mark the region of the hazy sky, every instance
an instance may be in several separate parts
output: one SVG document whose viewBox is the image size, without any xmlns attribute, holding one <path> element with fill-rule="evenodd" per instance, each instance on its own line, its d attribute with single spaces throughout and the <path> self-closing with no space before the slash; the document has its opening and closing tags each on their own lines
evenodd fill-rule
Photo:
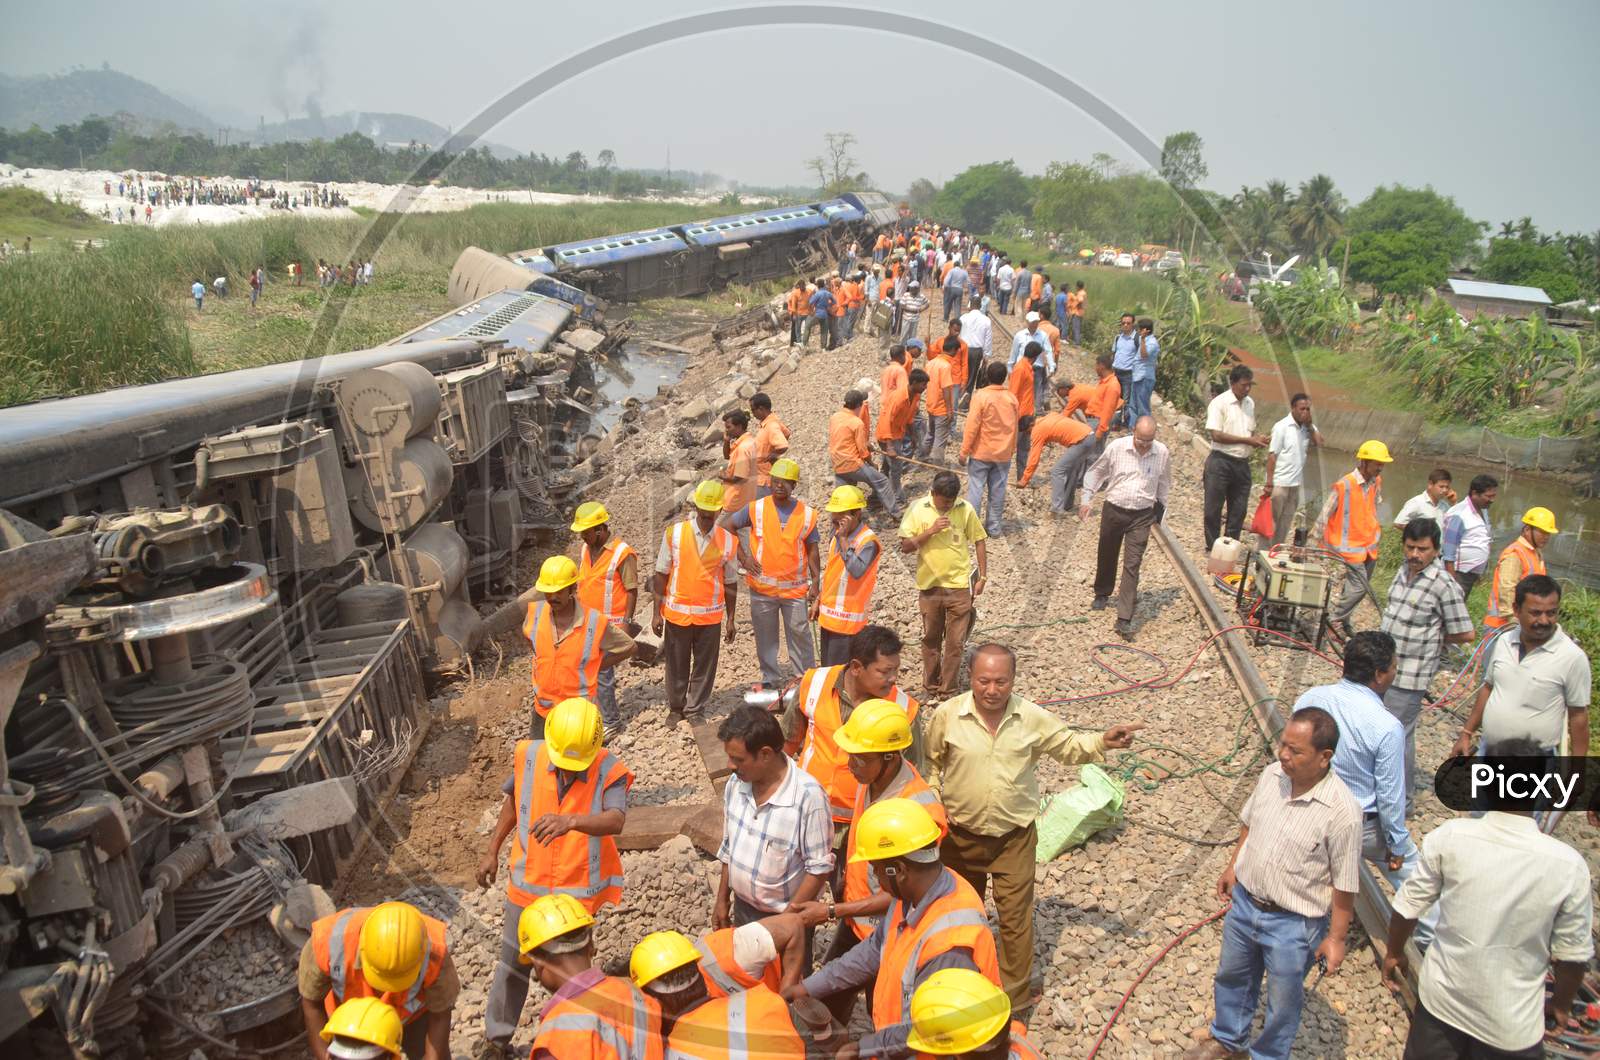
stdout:
<svg viewBox="0 0 1600 1060">
<path fill-rule="evenodd" d="M 1599 2 L 1552 0 L 1515 6 L 1474 0 L 1251 4 L 1161 2 L 1008 4 L 967 0 L 874 0 L 861 6 L 926 18 L 1020 51 L 1070 77 L 1157 143 L 1173 130 L 1195 129 L 1205 140 L 1211 188 L 1226 193 L 1276 177 L 1293 183 L 1326 171 L 1353 203 L 1380 183 L 1432 184 L 1480 219 L 1495 222 L 1530 214 L 1541 227 L 1590 231 L 1600 227 L 1595 191 L 1600 164 Z M 940 45 L 868 30 L 778 26 L 728 32 L 655 46 L 581 74 L 507 119 L 488 135 L 493 141 L 554 153 L 612 148 L 622 165 L 676 167 L 710 170 L 753 184 L 807 183 L 804 159 L 818 153 L 824 131 L 848 130 L 861 139 L 857 159 L 879 186 L 898 191 L 919 175 L 941 182 L 972 163 L 1011 157 L 1028 172 L 1103 150 L 1130 162 L 1137 154 L 1084 112 L 1002 67 Z M 526 79 L 596 43 L 673 17 L 731 6 L 658 0 L 611 0 L 589 4 L 316 0 L 149 8 L 88 0 L 60 6 L 1 0 L 0 72 L 35 75 L 106 62 L 222 117 L 263 115 L 270 121 L 305 113 L 311 98 L 328 114 L 352 109 L 411 113 L 456 128 Z"/>
</svg>

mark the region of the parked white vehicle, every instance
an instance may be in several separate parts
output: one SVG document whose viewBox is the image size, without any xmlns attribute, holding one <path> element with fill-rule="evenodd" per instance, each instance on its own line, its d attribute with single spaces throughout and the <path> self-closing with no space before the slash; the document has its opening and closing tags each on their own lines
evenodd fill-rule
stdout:
<svg viewBox="0 0 1600 1060">
<path fill-rule="evenodd" d="M 1134 266 L 1134 258 L 1132 254 L 1126 252 L 1117 255 L 1114 261 L 1114 267 L 1132 269 Z"/>
<path fill-rule="evenodd" d="M 1180 252 L 1169 250 L 1155 264 L 1156 271 L 1165 272 L 1183 268 L 1185 264 L 1185 260 Z"/>
</svg>

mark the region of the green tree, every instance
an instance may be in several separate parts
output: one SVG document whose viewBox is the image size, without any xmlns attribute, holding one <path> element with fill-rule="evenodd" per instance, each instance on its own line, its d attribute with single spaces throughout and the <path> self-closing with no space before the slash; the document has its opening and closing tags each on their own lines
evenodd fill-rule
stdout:
<svg viewBox="0 0 1600 1060">
<path fill-rule="evenodd" d="M 970 167 L 947 182 L 936 198 L 934 204 L 934 215 L 966 231 L 988 232 L 998 217 L 1006 213 L 1027 214 L 1030 200 L 1029 182 L 1012 160 L 982 164 Z"/>
<path fill-rule="evenodd" d="M 1380 296 L 1389 295 L 1418 296 L 1445 283 L 1450 261 L 1442 246 L 1426 235 L 1413 230 L 1367 230 L 1350 235 L 1349 279 L 1372 285 Z M 1336 257 L 1342 255 L 1342 247 L 1336 247 Z"/>
<path fill-rule="evenodd" d="M 1166 182 L 1179 191 L 1195 188 L 1208 174 L 1208 168 L 1203 157 L 1204 140 L 1194 131 L 1183 131 L 1168 135 L 1163 144 L 1160 165 L 1161 176 Z"/>
<path fill-rule="evenodd" d="M 911 183 L 907 192 L 906 200 L 913 210 L 919 212 L 923 211 L 935 201 L 939 188 L 926 178 L 918 178 Z"/>
<path fill-rule="evenodd" d="M 1318 174 L 1300 185 L 1299 192 L 1288 211 L 1288 223 L 1297 248 L 1308 257 L 1322 257 L 1343 231 L 1344 198 L 1337 190 L 1331 177 L 1324 174 Z"/>
<path fill-rule="evenodd" d="M 1481 277 L 1491 281 L 1543 288 L 1552 301 L 1558 303 L 1578 298 L 1584 293 L 1584 288 L 1564 246 L 1555 243 L 1541 244 L 1533 238 L 1523 239 L 1520 235 L 1514 239 L 1492 239 L 1486 256 L 1477 273 Z"/>
<path fill-rule="evenodd" d="M 1349 211 L 1345 219 L 1347 231 L 1352 235 L 1381 232 L 1410 232 L 1436 245 L 1450 264 L 1465 262 L 1475 256 L 1488 223 L 1472 220 L 1450 197 L 1439 194 L 1430 187 L 1412 188 L 1396 184 L 1376 188 L 1367 198 Z"/>
</svg>

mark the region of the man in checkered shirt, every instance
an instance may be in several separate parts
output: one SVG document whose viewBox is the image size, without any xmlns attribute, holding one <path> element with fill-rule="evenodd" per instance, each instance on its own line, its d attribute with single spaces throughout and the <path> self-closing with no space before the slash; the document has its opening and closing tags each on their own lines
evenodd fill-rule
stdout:
<svg viewBox="0 0 1600 1060">
<path fill-rule="evenodd" d="M 1405 758 L 1404 773 L 1407 818 L 1413 814 L 1416 785 L 1415 734 L 1423 697 L 1439 668 L 1444 645 L 1474 641 L 1474 628 L 1459 585 L 1439 561 L 1440 527 L 1433 518 L 1417 518 L 1407 524 L 1402 534 L 1405 559 L 1390 589 L 1380 628 L 1396 641 L 1397 675 L 1384 697 L 1385 707 L 1402 722 L 1405 730 Z"/>
</svg>

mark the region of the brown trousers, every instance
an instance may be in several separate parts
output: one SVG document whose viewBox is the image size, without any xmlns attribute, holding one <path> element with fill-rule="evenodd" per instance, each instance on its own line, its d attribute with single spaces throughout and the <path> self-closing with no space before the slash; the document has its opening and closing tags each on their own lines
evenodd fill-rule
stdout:
<svg viewBox="0 0 1600 1060">
<path fill-rule="evenodd" d="M 999 836 L 980 835 L 951 823 L 949 834 L 940 847 L 941 861 L 967 881 L 982 898 L 992 877 L 994 900 L 999 919 L 999 964 L 1002 982 L 1016 1011 L 1031 1001 L 1034 952 L 1034 902 L 1037 831 L 1034 823 Z"/>
<path fill-rule="evenodd" d="M 723 628 L 721 623 L 700 625 L 679 625 L 669 621 L 664 623 L 663 650 L 665 666 L 667 701 L 669 710 L 681 713 L 690 718 L 699 718 L 703 716 L 715 684 Z"/>
<path fill-rule="evenodd" d="M 945 698 L 953 693 L 961 665 L 963 649 L 973 624 L 973 601 L 970 589 L 931 588 L 920 591 L 919 607 L 923 624 L 921 646 L 925 689 L 932 693 Z"/>
<path fill-rule="evenodd" d="M 1136 603 L 1140 570 L 1154 522 L 1154 508 L 1133 510 L 1106 503 L 1102 507 L 1093 593 L 1097 597 L 1109 597 L 1117 581 L 1117 564 L 1120 551 L 1122 567 L 1117 609 L 1118 620 L 1131 621 Z"/>
</svg>

